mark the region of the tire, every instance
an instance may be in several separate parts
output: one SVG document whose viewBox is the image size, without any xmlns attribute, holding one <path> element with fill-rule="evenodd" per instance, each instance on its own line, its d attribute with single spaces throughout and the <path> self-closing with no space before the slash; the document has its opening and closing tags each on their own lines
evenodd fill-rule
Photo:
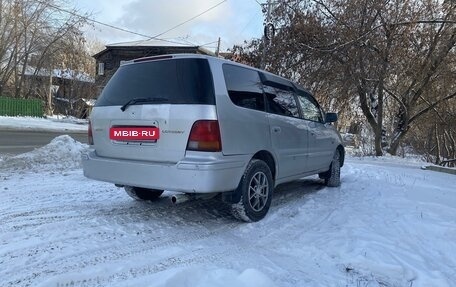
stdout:
<svg viewBox="0 0 456 287">
<path fill-rule="evenodd" d="M 232 204 L 231 208 L 233 216 L 242 221 L 249 222 L 255 222 L 264 218 L 270 208 L 274 184 L 269 166 L 263 161 L 255 159 L 250 161 L 242 177 L 238 187 L 235 192 L 241 195 L 239 202 Z"/>
<path fill-rule="evenodd" d="M 320 178 L 323 178 L 324 180 L 325 185 L 329 187 L 336 187 L 340 186 L 341 183 L 340 178 L 340 170 L 341 162 L 340 153 L 337 149 L 331 163 L 330 168 L 327 172 L 320 174 Z"/>
<path fill-rule="evenodd" d="M 124 188 L 127 194 L 131 197 L 136 200 L 148 200 L 152 201 L 156 200 L 161 196 L 164 191 L 162 190 L 150 189 L 138 187 L 125 186 Z"/>
</svg>

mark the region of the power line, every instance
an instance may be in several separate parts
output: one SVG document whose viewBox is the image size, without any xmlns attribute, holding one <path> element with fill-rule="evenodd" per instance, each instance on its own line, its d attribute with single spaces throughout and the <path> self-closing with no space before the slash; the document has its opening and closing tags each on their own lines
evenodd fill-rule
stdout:
<svg viewBox="0 0 456 287">
<path fill-rule="evenodd" d="M 219 6 L 225 2 L 229 1 L 228 0 L 224 0 L 206 10 L 191 18 L 169 29 L 163 32 L 152 37 L 150 38 L 155 38 L 160 36 L 173 30 L 195 19 L 212 10 Z"/>
<path fill-rule="evenodd" d="M 218 42 L 218 41 L 219 40 L 207 43 L 200 45 L 201 46 L 206 46 L 212 44 L 214 44 Z"/>
<path fill-rule="evenodd" d="M 102 22 L 94 19 L 87 16 L 81 15 L 73 11 L 66 9 L 60 7 L 50 3 L 45 2 L 38 0 L 36 0 L 38 3 L 49 6 L 56 10 L 67 13 L 74 16 L 87 21 L 91 22 L 113 29 L 127 33 L 143 37 L 148 39 L 153 39 L 174 44 L 178 44 L 181 45 L 185 43 L 170 40 L 161 38 L 158 37 L 171 31 L 205 14 L 219 6 L 229 0 L 224 0 L 211 7 L 204 11 L 181 23 L 155 36 L 151 36 L 133 31 L 127 29 Z M 218 42 L 216 41 L 202 45 L 198 46 L 205 46 Z M 192 45 L 196 45 L 194 44 L 187 40 L 182 40 Z"/>
<path fill-rule="evenodd" d="M 175 39 L 182 41 L 187 44 L 189 44 L 193 46 L 197 46 L 196 44 L 186 39 L 186 38 L 179 37 Z M 146 41 L 148 40 L 143 40 Z"/>
<path fill-rule="evenodd" d="M 73 11 L 68 10 L 47 2 L 44 2 L 37 0 L 38 3 L 51 7 L 56 10 L 67 13 L 74 16 L 84 20 L 98 24 L 109 28 L 124 32 L 143 37 L 149 39 L 153 39 L 170 43 L 174 44 L 178 44 L 182 45 L 183 43 L 181 42 L 173 41 L 160 38 L 156 36 L 153 37 L 149 35 L 147 35 L 116 26 L 99 21 L 77 13 Z"/>
</svg>

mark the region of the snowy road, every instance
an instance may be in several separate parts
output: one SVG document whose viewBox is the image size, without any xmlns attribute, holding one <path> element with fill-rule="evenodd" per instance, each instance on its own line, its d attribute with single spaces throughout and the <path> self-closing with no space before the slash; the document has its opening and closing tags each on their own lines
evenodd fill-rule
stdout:
<svg viewBox="0 0 456 287">
<path fill-rule="evenodd" d="M 349 159 L 342 171 L 342 187 L 333 189 L 324 187 L 317 178 L 307 178 L 278 188 L 269 215 L 262 221 L 252 224 L 241 223 L 233 219 L 224 205 L 216 200 L 187 202 L 172 207 L 166 196 L 156 203 L 133 202 L 122 190 L 111 185 L 86 179 L 82 176 L 77 157 L 81 146 L 61 137 L 55 145 L 18 158 L 0 158 L 0 286 L 414 286 L 456 286 L 456 176 L 420 170 L 420 164 L 396 159 Z M 61 155 L 58 165 L 45 159 L 51 152 Z"/>
</svg>

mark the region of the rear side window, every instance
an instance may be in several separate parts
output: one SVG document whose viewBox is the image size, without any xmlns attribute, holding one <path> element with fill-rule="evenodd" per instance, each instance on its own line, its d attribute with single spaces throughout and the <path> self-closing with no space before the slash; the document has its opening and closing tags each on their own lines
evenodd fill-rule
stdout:
<svg viewBox="0 0 456 287">
<path fill-rule="evenodd" d="M 265 109 L 264 99 L 260 77 L 257 71 L 233 65 L 223 64 L 223 70 L 226 84 L 229 96 L 231 100 L 235 105 L 254 110 L 264 111 Z"/>
<path fill-rule="evenodd" d="M 123 105 L 130 100 L 138 98 L 155 98 L 166 99 L 166 101 L 158 101 L 161 103 L 165 102 L 171 104 L 200 104 L 215 105 L 215 100 L 212 76 L 207 59 L 172 59 L 170 60 L 154 61 L 129 64 L 120 67 L 103 90 L 95 106 L 106 106 Z"/>
<path fill-rule="evenodd" d="M 296 118 L 300 117 L 299 113 L 299 109 L 296 102 L 294 92 L 273 87 L 269 86 L 264 87 L 267 100 L 268 112 L 279 115 L 287 116 L 292 117 L 296 117 Z"/>
</svg>

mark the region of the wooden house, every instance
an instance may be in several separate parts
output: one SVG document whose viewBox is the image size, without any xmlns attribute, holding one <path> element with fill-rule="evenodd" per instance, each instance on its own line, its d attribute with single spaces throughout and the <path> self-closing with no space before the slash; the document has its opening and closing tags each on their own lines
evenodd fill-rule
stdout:
<svg viewBox="0 0 456 287">
<path fill-rule="evenodd" d="M 127 42 L 107 45 L 106 48 L 93 56 L 96 61 L 96 71 L 95 84 L 100 92 L 108 81 L 123 62 L 132 60 L 138 58 L 158 55 L 169 54 L 189 53 L 193 54 L 214 55 L 214 53 L 200 46 L 194 46 L 175 43 L 171 42 L 151 40 L 144 41 Z"/>
</svg>

